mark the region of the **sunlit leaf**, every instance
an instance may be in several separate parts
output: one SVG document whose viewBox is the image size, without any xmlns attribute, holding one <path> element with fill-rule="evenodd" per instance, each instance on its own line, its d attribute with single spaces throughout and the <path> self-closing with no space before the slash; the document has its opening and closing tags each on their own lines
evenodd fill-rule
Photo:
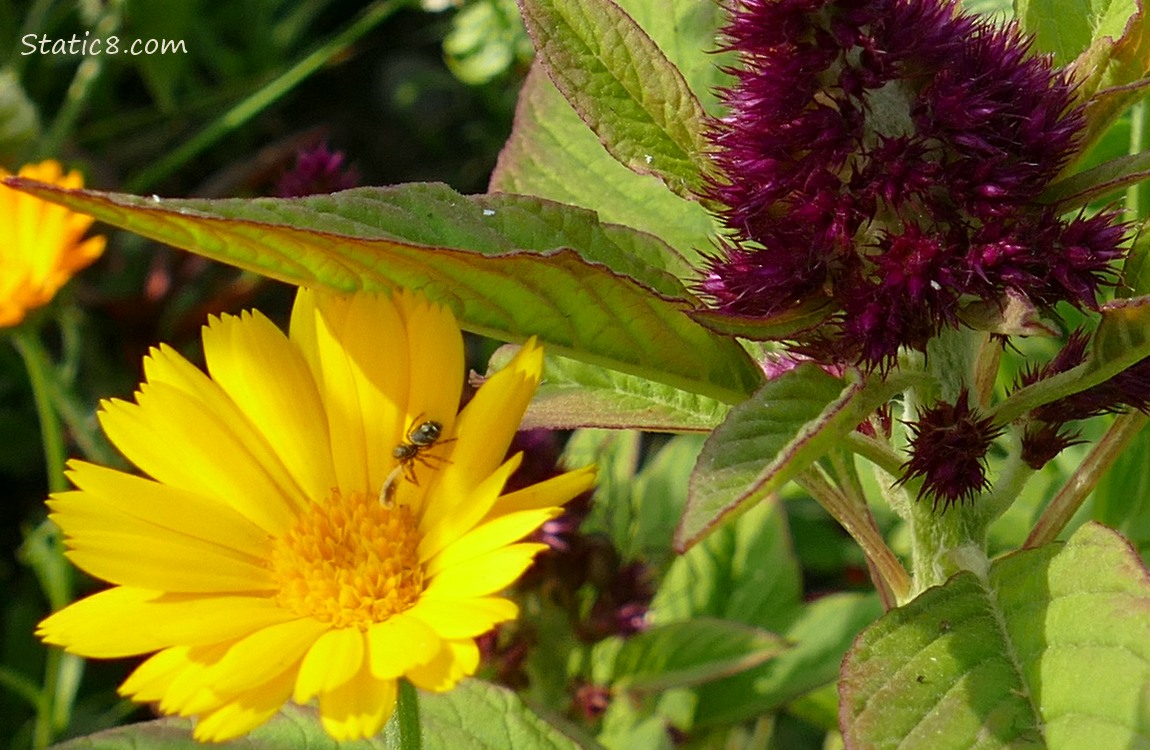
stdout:
<svg viewBox="0 0 1150 750">
<path fill-rule="evenodd" d="M 543 379 L 522 421 L 522 429 L 542 427 L 553 429 L 572 429 L 586 427 L 645 430 L 655 432 L 708 432 L 721 422 L 730 408 L 728 404 L 649 380 L 562 357 L 548 355 L 545 359 Z M 496 371 L 509 361 L 517 347 L 502 347 L 489 362 L 489 371 Z"/>
<path fill-rule="evenodd" d="M 709 165 L 703 133 L 703 110 L 680 73 L 639 25 L 611 0 L 520 0 L 522 15 L 535 44 L 538 58 L 559 90 L 613 156 L 635 173 L 655 175 L 681 197 L 690 197 L 702 186 L 703 176 Z"/>
<path fill-rule="evenodd" d="M 1063 22 L 1051 28 L 1059 34 L 1068 33 L 1075 39 L 1079 30 L 1090 30 L 1089 46 L 1076 49 L 1067 46 L 1066 53 L 1078 54 L 1068 70 L 1075 85 L 1075 93 L 1086 106 L 1087 128 L 1078 141 L 1083 152 L 1096 143 L 1121 114 L 1150 93 L 1150 25 L 1140 0 L 1119 0 L 1111 4 L 1101 3 L 1088 15 L 1088 23 L 1078 24 L 1065 22 L 1070 16 L 1062 15 Z M 1058 4 L 1063 0 L 1041 0 L 1044 7 Z M 1064 9 L 1059 12 L 1070 13 L 1075 11 Z"/>
<path fill-rule="evenodd" d="M 848 383 L 826 374 L 814 364 L 806 363 L 767 382 L 753 397 L 734 407 L 725 422 L 711 434 L 692 476 L 688 504 L 675 539 L 680 550 L 690 546 L 728 516 L 783 485 L 816 460 L 899 387 L 892 379 L 868 387 L 857 381 Z"/>
<path fill-rule="evenodd" d="M 1055 64 L 1065 64 L 1087 49 L 1092 41 L 1105 37 L 1118 38 L 1136 6 L 1135 0 L 1018 0 L 1015 4 L 1016 16 L 1025 31 L 1034 35 L 1037 50 L 1054 54 Z"/>
<path fill-rule="evenodd" d="M 731 523 L 725 524 L 675 560 L 661 583 L 652 603 L 649 619 L 654 623 L 665 623 L 696 617 L 707 616 L 740 622 L 780 633 L 792 626 L 800 608 L 802 592 L 801 572 L 789 532 L 787 516 L 778 501 L 768 500 L 753 506 Z"/>
<path fill-rule="evenodd" d="M 368 188 L 303 199 L 219 200 L 163 200 L 88 191 L 66 191 L 17 179 L 22 188 L 142 235 L 284 281 L 345 291 L 410 287 L 450 307 L 466 329 L 512 342 L 535 334 L 555 352 L 735 403 L 752 390 L 760 376 L 757 367 L 734 341 L 716 335 L 691 320 L 687 313 L 696 303 L 675 277 L 649 259 L 671 251 L 652 236 L 601 224 L 592 212 L 530 197 L 509 195 L 463 196 L 442 185 L 413 184 L 390 188 Z"/>
<path fill-rule="evenodd" d="M 936 749 L 1032 747 L 1056 750 L 1147 747 L 1150 737 L 1150 578 L 1126 540 L 1105 527 L 1089 523 L 1067 541 L 1015 553 L 993 562 L 985 579 L 965 571 L 882 618 L 861 635 L 844 662 L 841 688 L 843 724 L 847 745 L 854 748 L 929 747 Z"/>
<path fill-rule="evenodd" d="M 1150 295 L 1150 248 L 1150 220 L 1146 220 L 1139 226 L 1127 255 L 1122 277 L 1124 284 L 1119 288 L 1121 296 L 1129 296 L 1133 297 Z"/>
</svg>

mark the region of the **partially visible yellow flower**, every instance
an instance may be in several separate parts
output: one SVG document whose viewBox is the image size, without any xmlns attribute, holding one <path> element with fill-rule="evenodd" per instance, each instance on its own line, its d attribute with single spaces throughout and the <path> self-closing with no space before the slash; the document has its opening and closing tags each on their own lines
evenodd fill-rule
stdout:
<svg viewBox="0 0 1150 750">
<path fill-rule="evenodd" d="M 92 218 L 0 184 L 0 327 L 14 326 L 22 321 L 29 310 L 46 304 L 73 275 L 99 257 L 106 244 L 102 235 L 80 240 L 93 222 Z M 49 160 L 36 164 L 24 165 L 17 175 L 71 189 L 84 187 L 82 176 L 75 170 L 65 175 L 58 161 Z M 0 180 L 11 175 L 0 168 Z"/>
<path fill-rule="evenodd" d="M 520 541 L 595 482 L 590 466 L 505 495 L 501 490 L 521 457 L 503 458 L 541 375 L 542 350 L 530 340 L 507 367 L 488 379 L 457 415 L 465 368 L 461 334 L 451 312 L 412 294 L 339 296 L 300 290 L 287 337 L 258 312 L 212 319 L 202 335 L 208 376 L 164 345 L 151 351 L 135 404 L 116 400 L 103 403 L 100 422 L 112 442 L 151 479 L 74 461 L 69 476 L 78 489 L 51 497 L 52 516 L 66 535 L 73 563 L 116 586 L 71 605 L 43 620 L 37 633 L 47 642 L 88 657 L 114 658 L 156 652 L 125 681 L 120 692 L 173 714 L 198 717 L 194 736 L 209 742 L 237 737 L 265 721 L 289 698 L 303 704 L 315 699 L 325 729 L 338 740 L 376 735 L 393 710 L 399 677 L 427 690 L 446 691 L 475 671 L 480 657 L 474 638 L 518 614 L 517 605 L 498 594 L 520 576 L 543 546 Z M 405 465 L 393 453 L 429 421 L 442 427 Z"/>
</svg>

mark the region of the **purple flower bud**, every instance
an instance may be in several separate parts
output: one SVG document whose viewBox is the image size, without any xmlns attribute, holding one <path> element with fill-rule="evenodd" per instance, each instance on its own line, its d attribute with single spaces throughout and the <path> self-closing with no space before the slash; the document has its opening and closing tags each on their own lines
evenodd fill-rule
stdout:
<svg viewBox="0 0 1150 750">
<path fill-rule="evenodd" d="M 935 510 L 941 500 L 945 509 L 953 504 L 967 501 L 990 486 L 986 476 L 985 457 L 993 441 L 1002 431 L 1001 426 L 995 426 L 990 418 L 982 418 L 975 408 L 970 407 L 968 392 L 963 389 L 954 405 L 942 400 L 922 413 L 917 422 L 911 424 L 910 459 L 903 467 L 905 473 L 899 483 L 904 483 L 914 477 L 921 477 L 923 481 L 918 497 L 933 495 Z"/>
</svg>

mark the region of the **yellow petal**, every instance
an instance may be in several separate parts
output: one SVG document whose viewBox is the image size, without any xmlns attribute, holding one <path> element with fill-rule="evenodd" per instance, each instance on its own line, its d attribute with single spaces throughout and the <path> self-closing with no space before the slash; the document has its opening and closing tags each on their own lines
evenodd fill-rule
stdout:
<svg viewBox="0 0 1150 750">
<path fill-rule="evenodd" d="M 480 657 L 478 648 L 472 639 L 456 641 L 447 641 L 435 661 L 408 671 L 406 676 L 416 687 L 436 692 L 442 692 L 452 689 L 462 679 L 473 674 L 478 666 Z"/>
<path fill-rule="evenodd" d="M 418 618 L 427 624 L 443 639 L 458 639 L 473 638 L 489 631 L 497 624 L 515 619 L 520 609 L 513 601 L 499 597 L 481 597 L 461 599 L 443 599 L 425 595 L 408 613 L 411 617 Z"/>
<path fill-rule="evenodd" d="M 505 588 L 515 581 L 530 565 L 537 553 L 547 548 L 544 544 L 520 543 L 503 547 L 470 560 L 467 565 L 451 567 L 443 570 L 426 585 L 424 596 L 450 598 L 482 597 Z"/>
<path fill-rule="evenodd" d="M 173 646 L 213 643 L 241 636 L 276 623 L 298 618 L 296 614 L 286 611 L 266 597 L 177 595 L 126 587 L 117 587 L 82 599 L 54 613 L 39 624 L 36 634 L 50 644 L 64 647 L 68 652 L 96 658 L 114 658 L 148 653 Z"/>
<path fill-rule="evenodd" d="M 163 713 L 184 716 L 209 713 L 223 707 L 232 696 L 224 697 L 209 688 L 206 678 L 235 642 L 235 640 L 189 648 L 186 652 L 186 662 L 172 677 L 160 700 L 159 708 Z"/>
<path fill-rule="evenodd" d="M 288 335 L 290 340 L 297 348 L 307 364 L 314 380 L 322 389 L 322 368 L 319 362 L 316 325 L 316 293 L 307 287 L 299 287 L 297 291 L 291 312 Z"/>
<path fill-rule="evenodd" d="M 486 520 L 514 512 L 562 505 L 582 493 L 594 487 L 597 476 L 597 466 L 589 465 L 531 485 L 500 497 L 491 510 Z"/>
<path fill-rule="evenodd" d="M 409 391 L 406 400 L 405 428 L 408 432 L 424 420 L 439 421 L 446 437 L 452 433 L 461 398 L 465 367 L 463 339 L 458 324 L 450 310 L 403 289 L 396 296 L 395 301 L 404 320 L 408 334 Z"/>
<path fill-rule="evenodd" d="M 163 699 L 173 682 L 190 663 L 189 653 L 191 649 L 185 645 L 161 650 L 140 664 L 127 678 L 118 690 L 119 694 L 140 702 L 158 702 Z"/>
<path fill-rule="evenodd" d="M 58 522 L 75 512 L 80 512 L 89 507 L 118 516 L 125 515 L 167 530 L 246 553 L 254 559 L 264 559 L 269 548 L 270 539 L 264 531 L 231 507 L 215 499 L 133 475 L 80 461 L 71 461 L 68 477 L 84 493 L 63 493 L 54 496 L 47 504 L 57 515 Z"/>
<path fill-rule="evenodd" d="M 339 488 L 345 491 L 378 493 L 395 462 L 390 453 L 401 438 L 403 404 L 398 401 L 407 393 L 406 336 L 399 314 L 385 295 L 357 295 L 353 297 L 316 294 L 315 344 L 321 376 L 317 377 L 328 416 Z"/>
<path fill-rule="evenodd" d="M 95 576 L 113 584 L 178 593 L 247 593 L 276 590 L 277 584 L 267 568 L 227 548 L 166 532 L 126 517 L 120 519 L 122 531 L 109 532 L 90 528 L 91 525 L 104 526 L 113 518 L 108 513 L 92 522 L 75 512 L 63 526 L 70 535 L 66 556 L 77 566 Z"/>
<path fill-rule="evenodd" d="M 251 731 L 271 718 L 283 705 L 291 694 L 294 674 L 286 672 L 239 696 L 222 707 L 199 718 L 193 732 L 195 739 L 204 742 L 221 742 L 238 737 Z"/>
<path fill-rule="evenodd" d="M 184 396 L 193 408 L 213 417 L 215 421 L 226 426 L 227 430 L 251 457 L 252 461 L 275 487 L 296 513 L 310 502 L 310 497 L 297 481 L 271 443 L 221 385 L 187 361 L 170 347 L 163 345 L 153 349 L 143 362 L 147 382 L 140 390 L 149 395 L 161 386 L 169 386 Z M 253 319 L 249 316 L 242 319 L 226 314 L 222 319 L 212 319 L 202 333 L 207 342 L 218 336 L 220 329 L 233 330 L 252 327 Z M 171 413 L 160 409 L 159 420 L 162 424 L 165 412 L 171 420 Z M 225 444 L 220 450 L 228 450 Z"/>
<path fill-rule="evenodd" d="M 311 647 L 302 661 L 293 692 L 293 699 L 298 703 L 305 704 L 319 693 L 333 689 L 347 682 L 361 670 L 366 654 L 365 636 L 357 627 L 332 629 L 320 636 Z"/>
<path fill-rule="evenodd" d="M 0 184 L 0 224 L 5 232 L 0 247 L 0 327 L 14 326 L 23 320 L 28 310 L 46 304 L 75 272 L 92 262 L 104 250 L 104 237 L 94 237 L 82 242 L 81 237 L 92 223 L 93 218 Z M 69 188 L 82 187 L 82 178 L 76 170 L 64 175 L 58 162 L 50 160 L 35 164 L 28 164 L 20 169 L 18 175 Z M 0 168 L 0 178 L 8 176 L 8 172 Z"/>
<path fill-rule="evenodd" d="M 377 678 L 390 679 L 400 676 L 413 666 L 427 662 L 434 658 L 441 646 L 440 639 L 425 620 L 411 616 L 406 612 L 372 625 L 368 632 L 368 639 L 371 674 Z"/>
<path fill-rule="evenodd" d="M 294 513 L 292 502 L 259 463 L 231 427 L 203 405 L 168 384 L 147 384 L 138 395 L 139 406 L 115 400 L 103 404 L 100 420 L 107 435 L 126 457 L 158 481 L 226 502 L 269 534 L 276 536 L 290 526 Z"/>
<path fill-rule="evenodd" d="M 378 734 L 394 710 L 397 693 L 396 680 L 382 680 L 375 678 L 365 664 L 363 669 L 351 680 L 338 687 L 320 694 L 319 709 L 321 723 L 328 734 L 340 741 L 356 740 L 372 737 Z"/>
<path fill-rule="evenodd" d="M 503 460 L 538 383 L 542 369 L 542 350 L 531 339 L 527 342 L 506 366 L 487 380 L 459 415 L 455 430 L 458 440 L 452 451 L 452 463 L 444 469 L 441 480 L 444 492 L 450 496 L 466 496 L 476 484 L 495 470 Z"/>
<path fill-rule="evenodd" d="M 428 577 L 434 577 L 442 570 L 460 565 L 469 565 L 472 559 L 515 542 L 532 533 L 548 520 L 557 516 L 561 511 L 558 507 L 530 510 L 502 516 L 496 519 L 481 524 L 465 534 L 424 564 L 424 574 Z"/>
<path fill-rule="evenodd" d="M 479 485 L 469 489 L 466 495 L 452 495 L 443 484 L 438 482 L 429 488 L 427 502 L 420 523 L 422 535 L 419 547 L 420 562 L 428 561 L 476 525 L 479 520 L 485 516 L 496 501 L 510 475 L 518 468 L 523 454 L 516 454 L 482 481 Z"/>
<path fill-rule="evenodd" d="M 226 316 L 209 324 L 203 334 L 205 358 L 209 373 L 242 412 L 283 463 L 303 497 L 322 498 L 336 483 L 326 416 L 317 386 L 303 355 L 272 322 L 257 311 L 240 317 Z"/>
<path fill-rule="evenodd" d="M 289 669 L 296 676 L 299 663 L 318 638 L 330 629 L 329 624 L 310 618 L 301 618 L 295 620 L 276 624 L 261 629 L 236 642 L 219 662 L 213 666 L 206 678 L 207 685 L 220 696 L 237 695 L 265 683 Z"/>
</svg>

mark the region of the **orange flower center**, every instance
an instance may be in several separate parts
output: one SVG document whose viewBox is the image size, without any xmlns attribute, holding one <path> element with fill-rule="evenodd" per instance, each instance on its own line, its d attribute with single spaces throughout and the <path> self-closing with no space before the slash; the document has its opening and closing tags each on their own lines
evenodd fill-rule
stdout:
<svg viewBox="0 0 1150 750">
<path fill-rule="evenodd" d="M 289 531 L 278 540 L 271 557 L 271 564 L 280 585 L 277 601 L 284 607 L 339 627 L 356 626 L 365 629 L 413 606 L 423 589 L 423 571 L 417 556 L 419 535 L 415 520 L 408 507 L 401 505 L 387 507 L 376 498 L 357 492 L 345 496 L 336 489 L 325 501 L 312 503 Z"/>
</svg>

